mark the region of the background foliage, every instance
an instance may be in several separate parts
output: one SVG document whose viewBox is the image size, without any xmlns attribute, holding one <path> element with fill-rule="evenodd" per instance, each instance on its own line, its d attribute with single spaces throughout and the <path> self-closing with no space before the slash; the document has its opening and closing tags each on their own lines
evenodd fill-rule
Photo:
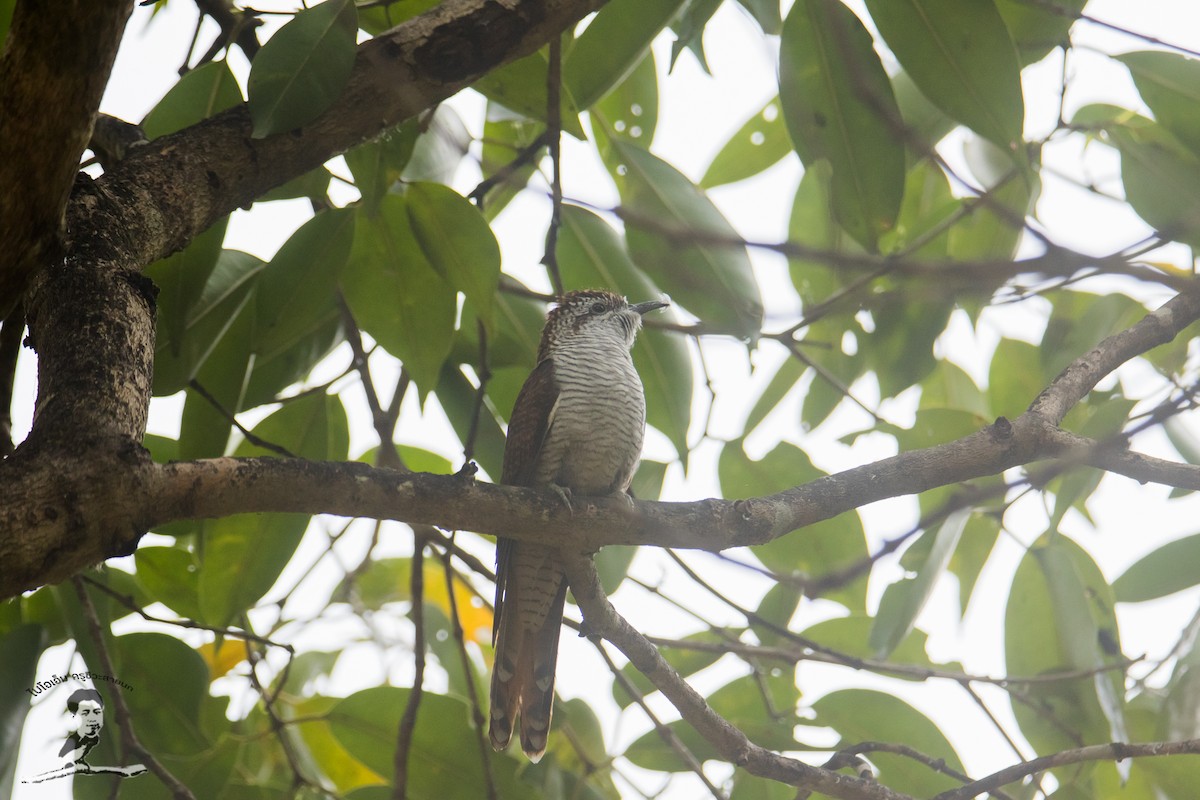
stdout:
<svg viewBox="0 0 1200 800">
<path fill-rule="evenodd" d="M 147 272 L 159 288 L 154 395 L 176 398 L 177 435 L 147 435 L 155 460 L 282 454 L 451 473 L 469 459 L 498 476 L 506 418 L 534 359 L 546 301 L 557 290 L 606 286 L 638 300 L 669 294 L 674 315 L 653 321 L 633 351 L 647 394 L 650 452 L 634 483 L 639 499 L 679 499 L 687 476 L 726 498 L 757 497 L 819 478 L 838 461 L 825 449 L 838 440 L 878 455 L 944 443 L 1023 409 L 1072 360 L 1136 321 L 1190 275 L 1200 231 L 1200 65 L 1193 52 L 1128 35 L 1129 48 L 1106 56 L 1129 73 L 1142 103 L 1072 98 L 1073 35 L 1096 23 L 1081 0 L 868 0 L 864 2 L 739 0 L 768 52 L 778 47 L 778 93 L 731 135 L 696 179 L 652 145 L 677 60 L 707 65 L 705 29 L 722 3 L 705 0 L 613 0 L 560 44 L 486 75 L 457 102 L 400 126 L 256 200 L 255 206 L 305 199 L 307 219 L 267 261 L 229 244 L 226 219 Z M 762 546 L 709 557 L 607 547 L 598 557 L 606 590 L 718 711 L 761 745 L 782 751 L 865 751 L 887 787 L 927 798 L 980 776 L 971 730 L 911 699 L 912 681 L 938 686 L 935 705 L 977 703 L 1007 746 L 1004 763 L 1103 742 L 1196 739 L 1200 725 L 1195 618 L 1144 654 L 1121 647 L 1124 611 L 1200 583 L 1200 533 L 1175 537 L 1115 576 L 1098 568 L 1095 499 L 1116 481 L 1089 467 L 1035 465 L 888 506 L 890 517 L 854 511 Z M 611 681 L 558 704 L 549 755 L 540 765 L 477 748 L 490 660 L 490 540 L 381 522 L 246 515 L 175 524 L 86 579 L 115 674 L 137 689 L 126 694 L 140 737 L 198 797 L 390 797 L 398 725 L 418 674 L 423 692 L 410 749 L 409 797 L 619 797 L 713 794 L 744 800 L 795 796 L 795 790 L 732 768 L 629 666 L 566 644 L 561 672 L 612 670 Z M 258 138 L 311 122 L 338 96 L 353 68 L 355 43 L 431 6 L 328 1 L 266 14 L 258 53 L 227 52 L 209 25 L 180 78 L 140 124 L 152 140 L 246 100 Z M 1142 355 L 1076 407 L 1063 427 L 1100 441 L 1125 436 L 1200 464 L 1200 446 L 1182 414 L 1195 404 L 1196 356 L 1184 338 Z M 0 608 L 2 779 L 12 786 L 27 687 L 43 674 L 102 663 L 75 590 L 52 585 Z M 1194 797 L 1196 755 L 1071 764 L 1006 787 L 994 796 L 1156 800 Z M 1147 234 L 1107 253 L 1072 251 L 1038 215 L 1045 180 L 1065 181 L 1139 217 Z M 716 200 L 730 184 L 795 174 L 789 222 L 774 242 L 747 242 Z M 968 608 L 1005 603 L 1000 624 L 972 632 L 1004 650 L 992 677 L 967 671 L 970 652 L 930 652 L 926 627 L 960 625 Z M 509 262 L 496 236 L 507 225 L 548 246 L 544 266 Z M 1146 527 L 1185 501 L 1145 489 Z M 1058 85 L 1022 84 L 1023 69 L 1065 63 Z M 121 784 L 120 797 L 162 797 L 163 786 L 148 778 Z M 76 796 L 110 796 L 106 783 L 76 780 Z M 558 133 L 545 122 L 555 100 L 564 143 L 559 188 Z M 110 736 L 93 761 L 120 763 Z M 1019 559 L 995 559 L 1000 540 L 1020 547 Z M 1090 175 L 1092 164 L 1119 164 L 1119 174 Z M 548 193 L 566 198 L 547 223 Z M 1059 106 L 1051 125 L 1030 111 Z M 602 165 L 584 173 L 570 159 Z"/>
</svg>

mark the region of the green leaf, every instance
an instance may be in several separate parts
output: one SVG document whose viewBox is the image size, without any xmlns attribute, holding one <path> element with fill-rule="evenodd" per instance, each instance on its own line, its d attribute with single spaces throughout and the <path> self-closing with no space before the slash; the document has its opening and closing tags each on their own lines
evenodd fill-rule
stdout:
<svg viewBox="0 0 1200 800">
<path fill-rule="evenodd" d="M 779 646 L 791 643 L 791 639 L 783 632 L 789 630 L 790 623 L 804 595 L 795 583 L 785 582 L 777 582 L 765 593 L 755 610 L 758 619 L 752 619 L 750 627 L 759 642 L 765 646 Z"/>
<path fill-rule="evenodd" d="M 978 512 L 973 513 L 967 523 L 966 529 L 950 563 L 950 570 L 959 578 L 959 592 L 960 614 L 965 611 L 974 597 L 973 593 L 979 577 L 999 537 L 1001 527 L 999 517 L 995 514 Z"/>
<path fill-rule="evenodd" d="M 693 0 L 687 3 L 679 16 L 671 25 L 677 37 L 672 43 L 669 71 L 673 70 L 680 54 L 685 50 L 691 50 L 704 73 L 712 75 L 704 50 L 703 35 L 706 27 L 723 0 Z"/>
<path fill-rule="evenodd" d="M 344 461 L 348 457 L 349 439 L 347 416 L 340 399 L 336 396 L 314 393 L 289 401 L 254 427 L 252 431 L 259 439 L 284 448 L 295 456 L 315 461 Z M 237 457 L 278 456 L 277 452 L 260 447 L 247 440 L 240 444 L 236 452 Z"/>
<path fill-rule="evenodd" d="M 455 470 L 451 461 L 443 456 L 425 449 L 408 445 L 396 444 L 396 449 L 405 467 L 414 472 L 424 472 L 447 475 L 453 474 Z M 362 463 L 375 464 L 379 449 L 377 445 L 369 449 L 355 460 Z"/>
<path fill-rule="evenodd" d="M 268 191 L 256 198 L 255 203 L 295 199 L 309 199 L 328 206 L 328 188 L 333 175 L 323 166 L 312 170 Z"/>
<path fill-rule="evenodd" d="M 922 300 L 903 293 L 895 293 L 881 296 L 878 301 L 879 305 L 870 310 L 876 327 L 869 335 L 859 337 L 859 349 L 866 361 L 875 369 L 882 396 L 892 397 L 924 379 L 937 365 L 933 350 L 935 342 L 945 329 L 956 302 L 954 296 Z"/>
<path fill-rule="evenodd" d="M 790 394 L 808 370 L 807 366 L 797 358 L 788 357 L 779 367 L 753 406 L 743 427 L 744 435 L 749 435 L 769 415 L 779 407 L 785 397 Z"/>
<path fill-rule="evenodd" d="M 1164 422 L 1163 429 L 1172 445 L 1184 460 L 1189 464 L 1195 465 L 1200 464 L 1200 441 L 1189 426 L 1178 416 L 1171 416 Z"/>
<path fill-rule="evenodd" d="M 414 151 L 418 135 L 418 123 L 413 119 L 401 125 L 386 131 L 377 138 L 358 146 L 345 153 L 345 160 L 354 178 L 354 182 L 361 195 L 363 204 L 373 213 L 377 210 L 380 200 L 400 178 Z"/>
<path fill-rule="evenodd" d="M 535 173 L 545 148 L 539 148 L 537 154 L 514 167 L 513 163 L 520 157 L 522 152 L 541 136 L 545 129 L 544 124 L 526 119 L 489 99 L 486 111 L 480 163 L 482 177 L 487 180 L 499 177 L 504 178 L 487 192 L 480 207 L 486 220 L 493 221 L 524 188 Z"/>
<path fill-rule="evenodd" d="M 303 224 L 282 246 L 260 274 L 255 299 L 256 324 L 252 350 L 262 358 L 280 352 L 314 331 L 324 319 L 336 312 L 336 291 L 341 271 L 349 255 L 354 236 L 355 216 L 350 210 L 334 210 L 321 211 Z"/>
<path fill-rule="evenodd" d="M 0 649 L 5 655 L 0 661 L 0 795 L 12 796 L 15 773 L 25 719 L 31 706 L 31 696 L 26 690 L 34 685 L 39 658 L 49 643 L 45 627 L 37 624 L 20 624 L 0 636 Z"/>
<path fill-rule="evenodd" d="M 1100 632 L 1115 642 L 1116 628 L 1111 592 L 1093 562 L 1080 547 L 1060 534 L 1044 538 L 1023 557 L 1011 585 L 1005 616 L 1005 656 L 1009 676 L 1031 677 L 1063 671 L 1090 670 L 1114 659 L 1100 650 Z M 1109 741 L 1112 734 L 1097 697 L 1096 678 L 1086 677 L 1028 685 L 1027 694 L 1036 706 L 1014 702 L 1012 708 L 1023 734 L 1039 752 L 1052 752 L 1069 747 Z"/>
<path fill-rule="evenodd" d="M 359 23 L 361 28 L 373 36 L 378 36 L 383 33 L 438 6 L 442 0 L 409 0 L 402 4 L 396 3 L 380 6 L 367 6 L 359 9 Z"/>
<path fill-rule="evenodd" d="M 722 657 L 722 653 L 710 649 L 694 649 L 684 646 L 664 646 L 661 651 L 664 658 L 681 677 L 686 678 L 710 666 Z M 630 663 L 621 668 L 621 672 L 642 698 L 651 695 L 657 691 L 652 683 Z M 706 630 L 681 637 L 682 642 L 706 645 L 723 644 L 737 637 L 731 634 L 726 636 L 714 630 Z M 612 685 L 613 698 L 622 709 L 629 707 L 635 700 L 619 681 L 614 681 Z"/>
<path fill-rule="evenodd" d="M 499 480 L 502 473 L 503 453 L 505 445 L 505 434 L 496 418 L 485 405 L 480 409 L 476 403 L 477 390 L 467 379 L 460 369 L 450 364 L 444 364 L 436 390 L 437 397 L 461 442 L 466 444 L 472 431 L 475 435 L 473 457 L 493 480 Z"/>
<path fill-rule="evenodd" d="M 199 577 L 199 597 L 204 619 L 214 624 L 225 625 L 256 602 L 270 590 L 293 555 L 308 524 L 309 516 L 304 514 L 243 515 L 221 518 L 205 526 L 203 561 Z M 260 439 L 284 448 L 299 457 L 315 460 L 346 460 L 349 440 L 348 424 L 344 408 L 337 397 L 314 394 L 289 402 L 255 426 L 253 433 Z M 245 441 L 236 451 L 237 456 L 279 455 Z"/>
<path fill-rule="evenodd" d="M 927 99 L 906 72 L 900 71 L 892 75 L 892 84 L 895 97 L 908 133 L 906 143 L 915 158 L 922 158 L 952 130 L 959 125 Z"/>
<path fill-rule="evenodd" d="M 875 654 L 867 642 L 876 620 L 863 614 L 824 620 L 802 631 L 804 638 L 846 657 L 868 659 L 874 658 Z M 913 628 L 891 651 L 888 658 L 889 663 L 930 669 L 935 666 L 926 652 L 927 634 Z M 905 680 L 922 681 L 923 677 L 898 673 L 896 677 Z"/>
<path fill-rule="evenodd" d="M 752 116 L 726 143 L 711 162 L 700 182 L 700 186 L 706 189 L 743 180 L 761 173 L 787 156 L 792 150 L 780 105 L 780 101 L 778 96 L 767 102 L 763 109 Z"/>
<path fill-rule="evenodd" d="M 707 698 L 712 708 L 764 747 L 781 750 L 797 749 L 792 733 L 795 699 L 798 695 L 792 677 L 791 670 L 778 670 L 777 673 L 739 678 L 718 689 Z M 672 772 L 687 771 L 687 767 L 671 747 L 664 742 L 658 732 L 652 730 L 629 746 L 624 756 L 641 768 Z M 721 758 L 711 744 L 686 724 L 676 722 L 668 726 L 700 762 Z"/>
<path fill-rule="evenodd" d="M 1052 7 L 1043 7 L 1026 3 L 1021 0 L 995 0 L 996 7 L 1018 49 L 1022 65 L 1028 65 L 1040 60 L 1054 48 L 1069 45 L 1068 33 L 1078 14 L 1086 6 L 1087 0 L 1060 0 Z"/>
<path fill-rule="evenodd" d="M 475 312 L 488 328 L 493 325 L 493 300 L 498 288 L 500 269 L 500 251 L 494 235 L 481 213 L 470 202 L 448 187 L 432 183 L 416 183 L 408 186 L 406 208 L 413 233 L 428 262 L 447 283 L 471 299 Z"/>
<path fill-rule="evenodd" d="M 1124 329 L 1143 317 L 1146 312 L 1144 306 L 1127 296 L 1119 294 L 1098 295 L 1084 292 L 1061 292 L 1053 297 L 1054 307 L 1039 348 L 1042 364 L 1043 377 L 1049 380 L 1056 376 L 1081 354 L 1085 354 L 1111 334 Z"/>
<path fill-rule="evenodd" d="M 887 424 L 878 425 L 879 429 L 894 434 L 901 450 L 906 451 L 920 449 L 946 443 L 965 436 L 978 430 L 984 422 L 973 413 L 956 409 L 942 408 L 922 408 L 916 414 L 912 426 L 907 429 L 899 429 Z"/>
<path fill-rule="evenodd" d="M 283 390 L 306 377 L 319 362 L 344 340 L 340 310 L 332 303 L 323 309 L 320 316 L 313 322 L 314 328 L 284 349 L 256 357 L 254 367 L 246 386 L 244 397 L 247 408 L 275 401 Z"/>
<path fill-rule="evenodd" d="M 963 767 L 952 746 L 934 723 L 903 700 L 881 692 L 861 689 L 851 689 L 831 693 L 812 704 L 817 716 L 812 723 L 833 728 L 841 737 L 841 746 L 867 741 L 901 742 L 926 756 L 944 760 L 948 767 L 962 773 Z M 929 797 L 959 786 L 959 782 L 946 775 L 935 772 L 920 762 L 901 755 L 883 752 L 871 752 L 868 757 L 879 769 L 878 782 L 898 792 L 919 797 Z"/>
<path fill-rule="evenodd" d="M 904 185 L 905 156 L 903 143 L 891 126 L 900 116 L 890 82 L 874 49 L 872 39 L 857 17 L 841 3 L 822 0 L 797 0 L 783 24 L 780 57 L 780 95 L 784 119 L 798 154 L 808 168 L 824 158 L 832 166 L 832 198 L 834 214 L 844 229 L 868 250 L 874 250 L 879 236 L 893 226 L 900 207 Z"/>
<path fill-rule="evenodd" d="M 248 107 L 253 126 L 252 137 L 258 138 L 289 131 L 311 122 L 332 105 L 340 95 L 349 78 L 354 66 L 358 25 L 356 8 L 352 0 L 327 0 L 319 5 L 301 10 L 267 41 L 254 59 L 247 83 Z"/>
<path fill-rule="evenodd" d="M 953 260 L 980 261 L 991 259 L 1009 259 L 1014 257 L 1023 231 L 1025 217 L 1033 208 L 1040 193 L 1040 180 L 1036 173 L 1020 170 L 1008 155 L 985 139 L 969 138 L 964 148 L 968 163 L 986 191 L 986 197 L 964 200 L 964 207 L 969 209 L 967 215 L 950 229 L 948 254 Z M 978 291 L 989 292 L 1003 283 L 999 276 L 991 285 L 983 284 Z"/>
<path fill-rule="evenodd" d="M 179 441 L 179 458 L 183 460 L 220 456 L 225 454 L 231 428 L 229 416 L 243 410 L 245 388 L 254 362 L 249 347 L 253 332 L 254 317 L 252 307 L 247 303 L 234 317 L 196 374 L 196 382 L 211 396 L 207 398 L 192 388 L 188 389 L 181 421 Z"/>
<path fill-rule="evenodd" d="M 1007 152 L 1017 154 L 1022 138 L 1024 111 L 1017 52 L 1003 19 L 991 1 L 963 3 L 959 0 L 865 0 L 872 18 L 886 42 L 915 83 L 931 102 Z"/>
<path fill-rule="evenodd" d="M 659 107 L 659 92 L 657 68 L 653 51 L 649 49 L 631 72 L 591 108 L 596 146 L 615 181 L 620 181 L 619 166 L 621 157 L 613 151 L 611 142 L 615 139 L 626 141 L 648 150 L 653 140 L 657 126 Z"/>
<path fill-rule="evenodd" d="M 241 103 L 243 99 L 237 82 L 225 61 L 213 61 L 186 73 L 179 80 L 147 115 L 140 126 L 147 139 L 153 139 L 181 130 L 208 118 L 221 111 Z"/>
<path fill-rule="evenodd" d="M 1157 122 L 1191 150 L 1193 154 L 1200 155 L 1200 123 L 1194 112 L 1200 101 L 1200 61 L 1179 54 L 1162 51 L 1141 51 L 1115 56 L 1128 68 L 1143 99 L 1150 108 Z"/>
<path fill-rule="evenodd" d="M 985 396 L 972 379 L 962 368 L 950 361 L 940 361 L 933 374 L 923 382 L 920 403 L 922 409 L 942 408 L 969 412 L 982 420 L 990 419 L 991 413 Z"/>
<path fill-rule="evenodd" d="M 120 654 L 120 671 L 117 677 L 134 688 L 122 692 L 132 718 L 136 720 L 138 735 L 154 742 L 155 752 L 187 757 L 211 745 L 201 727 L 201 708 L 207 693 L 209 677 L 208 670 L 199 654 L 175 637 L 157 633 L 132 633 L 110 639 Z"/>
<path fill-rule="evenodd" d="M 369 215 L 361 207 L 356 213 L 355 235 L 350 257 L 341 277 L 343 294 L 359 326 L 389 352 L 401 360 L 423 395 L 433 388 L 452 343 L 457 306 L 455 291 L 431 266 L 415 240 L 408 212 L 409 196 L 388 195 L 381 199 L 377 215 Z"/>
<path fill-rule="evenodd" d="M 961 202 L 951 194 L 949 182 L 942 170 L 928 159 L 919 159 L 906 174 L 903 201 L 894 227 L 882 236 L 879 243 L 880 250 L 886 253 L 904 252 L 914 257 L 932 261 L 946 259 L 948 246 L 947 226 L 961 210 Z"/>
<path fill-rule="evenodd" d="M 1035 367 L 1040 361 L 1039 347 L 1020 340 L 1002 338 L 994 351 L 989 368 L 988 389 L 988 405 L 998 415 L 1014 419 L 1026 410 L 1044 387 L 1041 370 Z"/>
<path fill-rule="evenodd" d="M 1161 234 L 1193 246 L 1200 246 L 1200 158 L 1184 149 L 1163 127 L 1153 123 L 1109 127 L 1109 135 L 1120 150 L 1122 177 L 1127 201 L 1138 215 Z"/>
<path fill-rule="evenodd" d="M 411 800 L 441 800 L 483 796 L 487 785 L 483 765 L 475 748 L 463 746 L 464 742 L 473 742 L 476 734 L 471 725 L 469 706 L 466 702 L 425 690 L 419 707 L 410 755 L 413 764 L 421 764 L 421 769 L 410 770 L 406 796 Z M 339 701 L 324 717 L 338 740 L 352 755 L 389 781 L 394 773 L 395 734 L 409 697 L 410 690 L 384 686 L 363 690 Z M 529 797 L 528 786 L 516 779 L 518 763 L 515 759 L 494 757 L 489 760 L 499 797 Z"/>
<path fill-rule="evenodd" d="M 230 256 L 222 248 L 228 221 L 227 216 L 193 239 L 185 249 L 150 265 L 145 272 L 159 288 L 157 303 L 157 333 L 153 392 L 160 396 L 176 393 L 193 377 L 245 301 L 249 287 L 244 277 L 236 282 L 243 287 L 234 299 L 216 290 L 235 274 L 254 273 L 254 268 L 240 257 Z M 216 308 L 212 301 L 217 296 L 229 301 Z"/>
<path fill-rule="evenodd" d="M 660 287 L 714 329 L 743 338 L 756 338 L 761 328 L 763 311 L 761 298 L 747 252 L 735 230 L 700 189 L 673 167 L 640 148 L 625 142 L 613 141 L 614 151 L 627 170 L 620 186 L 629 251 L 635 261 Z M 729 244 L 686 244 L 698 236 L 713 236 Z"/>
<path fill-rule="evenodd" d="M 438 106 L 431 120 L 424 123 L 424 132 L 418 136 L 412 155 L 402 174 L 403 179 L 410 182 L 425 181 L 447 184 L 451 183 L 463 159 L 467 154 L 473 138 L 460 117 L 449 105 L 442 104 Z"/>
<path fill-rule="evenodd" d="M 545 121 L 548 105 L 547 90 L 548 48 L 543 48 L 531 54 L 487 73 L 472 84 L 472 88 L 491 100 L 530 120 Z M 579 109 L 585 106 L 576 104 L 568 82 L 560 90 L 560 118 L 563 131 L 581 140 L 587 138 L 579 120 Z"/>
<path fill-rule="evenodd" d="M 923 563 L 917 569 L 914 577 L 902 579 L 888 586 L 884 593 L 869 639 L 870 644 L 877 658 L 887 658 L 912 630 L 916 619 L 932 594 L 938 579 L 945 572 L 956 549 L 970 514 L 969 509 L 961 509 L 950 514 L 935 531 L 928 531 L 922 536 L 934 536 Z"/>
<path fill-rule="evenodd" d="M 739 0 L 740 4 L 746 9 L 759 25 L 764 33 L 770 35 L 779 35 L 782 25 L 782 20 L 779 1 L 775 0 Z"/>
<path fill-rule="evenodd" d="M 612 0 L 599 11 L 565 54 L 562 80 L 581 110 L 589 108 L 626 77 L 641 60 L 655 37 L 670 21 L 683 4 L 683 0 Z"/>
<path fill-rule="evenodd" d="M 198 596 L 198 563 L 194 554 L 181 547 L 141 547 L 135 552 L 136 574 L 137 581 L 149 595 L 185 618 L 196 619 L 202 616 Z"/>
<path fill-rule="evenodd" d="M 493 369 L 500 367 L 520 367 L 523 374 L 519 377 L 522 384 L 526 375 L 534 368 L 542 330 L 547 315 L 544 302 L 517 293 L 529 290 L 525 285 L 505 274 L 502 279 L 511 291 L 501 291 L 494 298 L 494 328 L 487 333 L 488 360 Z M 464 304 L 462 320 L 458 330 L 452 356 L 455 363 L 477 363 L 480 355 L 478 316 L 474 313 L 474 304 L 468 300 Z M 504 404 L 497 408 L 506 415 L 512 404 Z"/>
<path fill-rule="evenodd" d="M 1139 559 L 1114 581 L 1113 589 L 1119 602 L 1142 602 L 1167 596 L 1200 583 L 1200 574 L 1195 566 L 1200 563 L 1200 534 L 1193 534 L 1167 543 Z"/>
<path fill-rule="evenodd" d="M 868 556 L 861 518 L 852 511 L 777 538 L 770 543 L 753 548 L 752 552 L 767 567 L 778 573 L 800 577 L 819 577 L 859 562 Z M 750 460 L 738 441 L 726 443 L 719 460 L 718 471 L 723 497 L 730 499 L 748 498 L 774 493 L 821 478 L 824 474 L 813 466 L 807 454 L 794 445 L 783 441 L 759 461 Z M 830 592 L 826 598 L 842 603 L 853 612 L 865 609 L 865 575 Z"/>
<path fill-rule="evenodd" d="M 597 215 L 577 206 L 566 205 L 562 209 L 562 223 L 557 253 L 560 271 L 565 285 L 574 288 L 607 288 L 626 296 L 634 302 L 660 297 L 658 289 L 630 260 L 616 231 Z M 668 436 L 682 459 L 688 451 L 687 436 L 691 418 L 691 387 L 693 379 L 691 359 L 686 342 L 676 334 L 651 328 L 641 332 L 633 350 L 633 359 L 645 390 L 648 422 Z"/>
</svg>

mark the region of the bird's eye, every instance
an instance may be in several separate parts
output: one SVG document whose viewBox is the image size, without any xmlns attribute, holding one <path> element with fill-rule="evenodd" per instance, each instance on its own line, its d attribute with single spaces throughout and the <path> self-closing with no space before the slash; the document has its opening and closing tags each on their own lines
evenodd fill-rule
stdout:
<svg viewBox="0 0 1200 800">
<path fill-rule="evenodd" d="M 591 313 L 597 315 L 601 314 L 606 310 L 604 304 L 599 302 L 594 302 L 590 309 Z"/>
</svg>

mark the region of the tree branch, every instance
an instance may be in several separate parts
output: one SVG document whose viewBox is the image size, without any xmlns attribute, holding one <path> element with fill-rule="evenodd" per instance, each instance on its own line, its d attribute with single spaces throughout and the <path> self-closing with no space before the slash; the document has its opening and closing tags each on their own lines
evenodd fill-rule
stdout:
<svg viewBox="0 0 1200 800">
<path fill-rule="evenodd" d="M 1157 757 L 1184 754 L 1200 754 L 1200 738 L 1181 741 L 1126 744 L 1114 743 L 1088 746 L 1064 751 L 1011 766 L 959 788 L 938 794 L 933 800 L 967 800 L 1030 775 L 1065 765 L 1085 762 L 1110 760 L 1119 761 L 1129 758 Z"/>
<path fill-rule="evenodd" d="M 639 544 L 719 551 L 731 547 L 761 544 L 865 504 L 998 473 L 1010 468 L 1053 457 L 1077 458 L 1051 420 L 1057 418 L 1091 386 L 1123 362 L 1183 331 L 1200 313 L 1196 294 L 1180 295 L 1127 330 L 1114 335 L 1068 366 L 1024 413 L 1011 423 L 1003 418 L 978 432 L 945 444 L 901 454 L 764 497 L 734 501 L 712 499 L 689 503 L 627 502 L 611 498 L 577 498 L 567 510 L 553 492 L 478 483 L 461 477 L 397 472 L 356 464 L 311 462 L 298 459 L 214 459 L 155 466 L 138 448 L 120 449 L 121 469 L 94 459 L 81 461 L 79 475 L 17 470 L 22 451 L 0 466 L 0 477 L 10 468 L 12 479 L 0 481 L 0 509 L 39 508 L 46 513 L 33 521 L 16 515 L 0 519 L 0 527 L 19 528 L 23 536 L 0 536 L 0 595 L 8 595 L 63 578 L 83 566 L 133 548 L 141 533 L 172 520 L 223 516 L 247 512 L 306 512 L 393 519 L 544 543 L 559 543 L 565 535 L 584 552 L 609 544 Z M 1179 465 L 1152 473 L 1184 488 L 1200 488 L 1200 466 Z M 70 394 L 47 403 L 41 413 L 90 413 L 77 407 L 82 398 Z M 1143 478 L 1133 467 L 1152 460 L 1122 456 L 1122 473 Z M 80 530 L 91 528 L 104 536 L 80 536 Z M 143 378 L 148 388 L 149 364 Z"/>
<path fill-rule="evenodd" d="M 588 633 L 601 636 L 614 644 L 679 711 L 682 717 L 728 761 L 758 776 L 821 792 L 831 797 L 853 800 L 912 800 L 906 796 L 875 782 L 840 774 L 788 758 L 755 745 L 745 734 L 714 711 L 700 694 L 678 675 L 646 638 L 617 613 L 604 594 L 596 569 L 590 558 L 574 553 L 563 553 L 567 576 L 575 599 L 584 613 Z"/>
</svg>

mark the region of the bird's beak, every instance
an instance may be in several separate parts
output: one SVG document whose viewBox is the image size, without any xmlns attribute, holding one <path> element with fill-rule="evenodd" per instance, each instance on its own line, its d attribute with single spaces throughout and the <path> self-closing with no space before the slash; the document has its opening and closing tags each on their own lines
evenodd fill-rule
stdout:
<svg viewBox="0 0 1200 800">
<path fill-rule="evenodd" d="M 651 300 L 629 306 L 629 310 L 633 311 L 640 315 L 669 306 L 670 302 L 659 300 Z"/>
</svg>

